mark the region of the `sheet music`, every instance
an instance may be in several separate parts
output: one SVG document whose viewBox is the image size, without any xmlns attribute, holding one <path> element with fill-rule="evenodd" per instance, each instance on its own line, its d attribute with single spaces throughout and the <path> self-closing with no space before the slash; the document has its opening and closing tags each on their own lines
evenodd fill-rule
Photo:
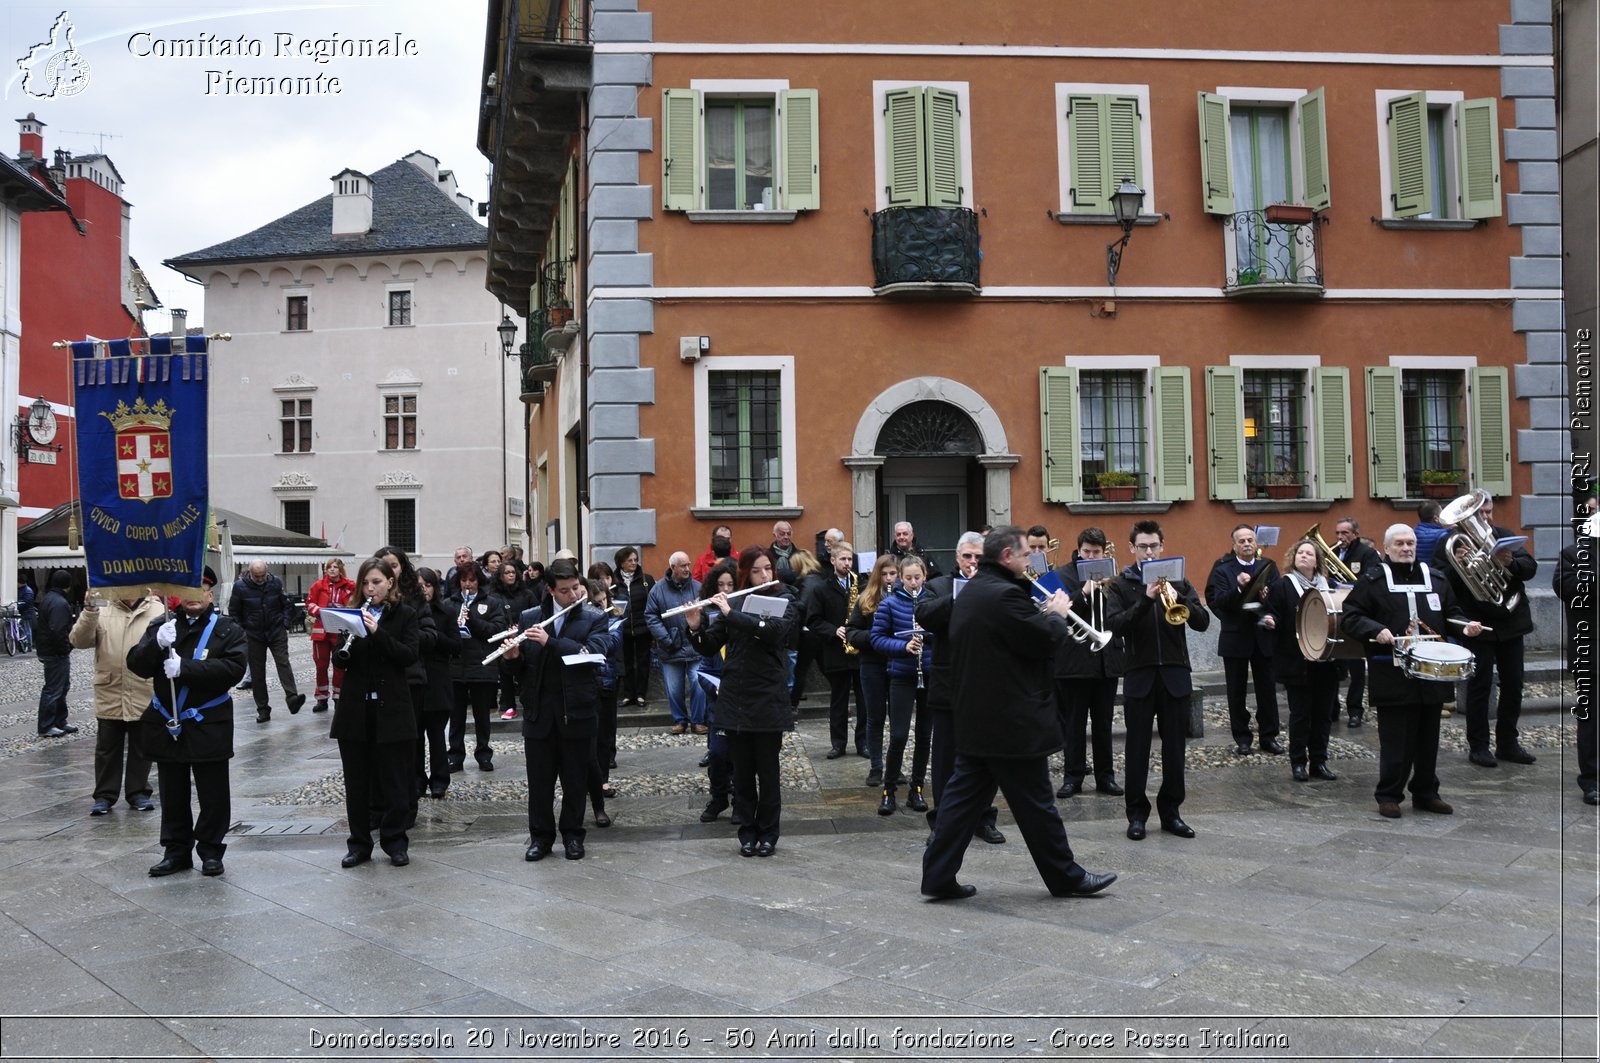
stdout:
<svg viewBox="0 0 1600 1063">
<path fill-rule="evenodd" d="M 1270 526 L 1264 525 L 1254 528 L 1257 545 L 1263 548 L 1279 545 L 1280 526 Z"/>
<path fill-rule="evenodd" d="M 782 617 L 786 611 L 789 599 L 785 598 L 753 594 L 743 597 L 742 611 L 758 617 Z"/>
<path fill-rule="evenodd" d="M 325 631 L 331 634 L 349 633 L 357 637 L 366 637 L 368 633 L 362 618 L 362 610 L 345 608 L 328 607 L 321 610 L 318 615 Z"/>
<path fill-rule="evenodd" d="M 1076 563 L 1076 572 L 1078 579 L 1082 582 L 1087 582 L 1091 580 L 1100 581 L 1114 578 L 1117 574 L 1117 569 L 1115 560 L 1111 558 L 1099 558 L 1095 559 L 1079 559 Z"/>
<path fill-rule="evenodd" d="M 1176 582 L 1184 578 L 1184 559 L 1180 557 L 1147 560 L 1140 564 L 1141 580 L 1144 585 L 1150 585 L 1164 578 L 1171 582 Z"/>
<path fill-rule="evenodd" d="M 597 653 L 586 652 L 576 654 L 564 655 L 561 659 L 564 665 L 568 666 L 597 664 L 604 664 L 606 660 L 605 656 Z"/>
</svg>

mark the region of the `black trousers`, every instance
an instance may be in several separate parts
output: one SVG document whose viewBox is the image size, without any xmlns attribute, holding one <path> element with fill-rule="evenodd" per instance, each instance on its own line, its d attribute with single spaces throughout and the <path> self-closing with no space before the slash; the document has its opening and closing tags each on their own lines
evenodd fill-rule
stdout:
<svg viewBox="0 0 1600 1063">
<path fill-rule="evenodd" d="M 1600 788 L 1600 735 L 1596 719 L 1598 708 L 1591 702 L 1584 715 L 1576 720 L 1576 733 L 1579 787 L 1585 794 Z"/>
<path fill-rule="evenodd" d="M 1438 706 L 1413 702 L 1401 705 L 1375 705 L 1380 739 L 1379 777 L 1375 795 L 1377 801 L 1398 803 L 1403 799 L 1408 781 L 1413 798 L 1438 798 L 1439 782 L 1436 770 L 1440 731 L 1440 710 Z"/>
<path fill-rule="evenodd" d="M 943 792 L 954 770 L 956 756 L 953 741 L 953 717 L 949 710 L 930 710 L 928 716 L 930 723 L 930 787 L 934 802 L 925 816 L 930 830 L 935 829 Z M 998 812 L 992 803 L 980 817 L 972 831 L 995 827 Z"/>
<path fill-rule="evenodd" d="M 95 778 L 93 797 L 114 804 L 121 788 L 131 806 L 137 797 L 151 796 L 150 776 L 151 764 L 140 748 L 138 737 L 139 721 L 100 718 L 98 722 L 94 764 Z"/>
<path fill-rule="evenodd" d="M 1341 673 L 1350 679 L 1345 704 L 1345 709 L 1348 716 L 1360 720 L 1364 715 L 1363 699 L 1366 682 L 1366 662 L 1363 658 L 1339 661 Z"/>
<path fill-rule="evenodd" d="M 581 840 L 587 835 L 583 825 L 594 738 L 592 733 L 568 737 L 557 722 L 546 737 L 538 739 L 524 738 L 525 761 L 529 786 L 528 809 L 530 840 L 553 845 L 558 829 L 563 840 Z M 561 805 L 558 819 L 555 813 L 555 789 L 558 779 L 561 787 Z"/>
<path fill-rule="evenodd" d="M 1047 757 L 1010 758 L 985 758 L 956 754 L 954 772 L 944 788 L 941 816 L 923 856 L 922 892 L 931 894 L 956 882 L 970 838 L 992 804 L 996 791 L 1003 792 L 1042 880 L 1053 895 L 1067 893 L 1088 874 L 1074 859 L 1064 826 L 1054 803 Z"/>
<path fill-rule="evenodd" d="M 1498 671 L 1499 689 L 1495 714 L 1494 748 L 1512 748 L 1518 745 L 1518 729 L 1524 689 L 1524 638 L 1518 637 L 1504 641 L 1481 644 L 1474 649 L 1475 673 L 1466 682 L 1465 723 L 1469 747 L 1474 750 L 1488 750 L 1490 735 L 1488 716 L 1491 690 L 1494 684 L 1494 674 Z"/>
<path fill-rule="evenodd" d="M 345 793 L 349 832 L 347 844 L 350 851 L 370 853 L 373 846 L 372 833 L 375 817 L 381 849 L 390 855 L 408 849 L 407 828 L 415 796 L 411 783 L 416 744 L 411 740 L 380 743 L 364 740 L 340 739 L 338 745 L 345 778 Z"/>
<path fill-rule="evenodd" d="M 1118 681 L 1117 677 L 1069 677 L 1055 679 L 1057 705 L 1064 742 L 1064 780 L 1082 785 L 1088 770 L 1085 748 L 1085 726 L 1090 727 L 1095 780 L 1099 783 L 1114 782 L 1112 730 L 1115 697 Z"/>
<path fill-rule="evenodd" d="M 618 710 L 617 693 L 615 689 L 609 691 L 601 691 L 599 700 L 595 752 L 597 767 L 597 785 L 609 782 L 610 763 L 615 757 L 617 750 Z"/>
<path fill-rule="evenodd" d="M 231 800 L 227 760 L 192 763 L 157 762 L 157 771 L 161 794 L 161 818 L 160 841 L 167 854 L 187 857 L 192 849 L 203 859 L 221 859 L 227 847 L 222 841 L 231 822 Z M 195 818 L 191 804 L 191 776 L 199 805 L 199 817 Z"/>
<path fill-rule="evenodd" d="M 1251 745 L 1250 715 L 1246 705 L 1246 688 L 1252 677 L 1255 685 L 1256 717 L 1260 741 L 1264 743 L 1278 736 L 1280 729 L 1279 711 L 1270 658 L 1267 654 L 1258 651 L 1249 658 L 1223 658 L 1232 735 L 1236 744 Z"/>
<path fill-rule="evenodd" d="M 427 703 L 427 687 L 413 686 L 412 690 L 413 706 L 417 722 L 417 740 L 415 744 L 414 773 L 416 789 L 426 787 L 439 794 L 447 788 L 449 780 L 447 726 L 449 713 Z"/>
<path fill-rule="evenodd" d="M 804 694 L 806 678 L 811 666 L 816 659 L 816 642 L 815 637 L 802 630 L 798 643 L 790 694 L 791 707 L 797 707 Z M 842 749 L 843 742 L 835 744 Z"/>
<path fill-rule="evenodd" d="M 625 698 L 641 702 L 647 697 L 651 666 L 652 639 L 648 633 L 630 634 L 625 629 L 622 638 L 622 653 L 624 664 L 624 673 L 621 694 Z"/>
<path fill-rule="evenodd" d="M 1155 806 L 1162 823 L 1176 818 L 1186 795 L 1184 773 L 1187 726 L 1191 696 L 1172 697 L 1158 677 L 1150 694 L 1139 698 L 1124 696 L 1124 713 L 1127 726 L 1125 778 L 1125 805 L 1129 820 L 1148 820 L 1151 807 L 1146 791 L 1153 734 L 1158 732 L 1162 745 L 1162 783 L 1157 795 Z"/>
<path fill-rule="evenodd" d="M 1308 684 L 1286 684 L 1285 688 L 1289 709 L 1289 751 L 1291 764 L 1298 765 L 1311 764 L 1315 765 L 1324 764 L 1327 760 L 1331 721 L 1339 714 L 1338 693 L 1336 685 L 1312 683 Z"/>
<path fill-rule="evenodd" d="M 473 716 L 475 740 L 475 758 L 480 762 L 493 757 L 490 747 L 490 721 L 496 698 L 496 683 L 492 681 L 456 681 L 454 685 L 455 696 L 450 715 L 448 755 L 451 764 L 459 766 L 465 761 L 465 724 L 469 705 Z"/>
<path fill-rule="evenodd" d="M 518 706 L 519 671 L 516 666 L 516 662 L 502 659 L 498 662 L 499 668 L 499 696 L 498 707 L 501 711 Z"/>
<path fill-rule="evenodd" d="M 741 842 L 776 842 L 779 837 L 779 823 L 781 811 L 780 754 L 783 732 L 729 732 L 727 736 L 733 767 L 733 803 L 735 815 L 740 820 L 739 837 Z"/>
<path fill-rule="evenodd" d="M 844 750 L 849 737 L 850 723 L 850 702 L 852 693 L 857 684 L 858 672 L 852 668 L 825 673 L 830 687 L 829 721 L 831 745 L 833 749 Z M 857 727 L 857 744 L 860 744 L 861 729 Z"/>
<path fill-rule="evenodd" d="M 884 787 L 892 791 L 904 780 L 908 786 L 920 787 L 926 775 L 929 752 L 929 728 L 926 689 L 917 689 L 915 675 L 890 677 L 889 697 L 890 743 L 884 766 Z M 915 731 L 911 775 L 907 779 L 901 772 L 906 744 L 911 737 L 913 725 Z"/>
<path fill-rule="evenodd" d="M 732 801 L 733 763 L 727 735 L 712 725 L 707 736 L 707 752 L 710 759 L 707 767 L 710 798 Z M 715 702 L 712 698 L 708 716 L 714 711 Z"/>
</svg>

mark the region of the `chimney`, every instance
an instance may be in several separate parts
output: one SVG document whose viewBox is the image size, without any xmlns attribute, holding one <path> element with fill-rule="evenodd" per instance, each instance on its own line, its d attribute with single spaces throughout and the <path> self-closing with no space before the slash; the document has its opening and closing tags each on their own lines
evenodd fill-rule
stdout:
<svg viewBox="0 0 1600 1063">
<path fill-rule="evenodd" d="M 21 158 L 43 160 L 43 138 L 42 131 L 46 124 L 37 119 L 34 113 L 30 112 L 26 118 L 17 120 L 20 128 L 20 143 L 19 154 Z"/>
<path fill-rule="evenodd" d="M 373 217 L 372 184 L 368 176 L 352 169 L 347 169 L 331 177 L 334 188 L 332 199 L 332 236 L 362 236 L 371 230 Z"/>
<path fill-rule="evenodd" d="M 171 318 L 171 326 L 169 334 L 173 340 L 183 340 L 187 334 L 186 309 L 174 308 L 170 310 Z"/>
</svg>

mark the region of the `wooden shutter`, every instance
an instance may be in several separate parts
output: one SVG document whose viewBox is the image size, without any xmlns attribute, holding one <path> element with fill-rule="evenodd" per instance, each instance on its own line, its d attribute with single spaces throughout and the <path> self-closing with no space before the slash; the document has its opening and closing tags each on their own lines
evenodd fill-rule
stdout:
<svg viewBox="0 0 1600 1063">
<path fill-rule="evenodd" d="M 1469 220 L 1501 216 L 1500 162 L 1498 143 L 1497 101 L 1491 98 L 1464 100 L 1457 106 L 1458 128 L 1459 181 L 1461 190 L 1461 216 Z"/>
<path fill-rule="evenodd" d="M 1077 382 L 1077 369 L 1069 367 L 1040 367 L 1040 395 L 1043 483 L 1043 497 L 1046 502 L 1064 503 L 1080 501 L 1082 497 Z"/>
<path fill-rule="evenodd" d="M 1369 493 L 1372 498 L 1405 498 L 1405 476 L 1403 456 L 1401 369 L 1387 367 L 1368 367 L 1365 372 L 1369 461 Z"/>
<path fill-rule="evenodd" d="M 781 90 L 778 95 L 779 161 L 780 186 L 778 204 L 784 210 L 814 210 L 820 207 L 818 96 L 816 89 Z"/>
<path fill-rule="evenodd" d="M 1209 464 L 1208 470 L 1209 498 L 1225 500 L 1247 499 L 1249 495 L 1244 428 L 1243 395 L 1244 369 L 1237 367 L 1210 366 L 1205 368 L 1206 380 L 1206 400 Z"/>
<path fill-rule="evenodd" d="M 1154 499 L 1164 501 L 1192 500 L 1194 496 L 1192 456 L 1192 424 L 1190 390 L 1190 372 L 1188 367 L 1158 367 L 1150 370 L 1154 424 L 1153 441 L 1155 456 L 1153 471 Z"/>
<path fill-rule="evenodd" d="M 1317 497 L 1336 499 L 1352 498 L 1352 431 L 1350 421 L 1349 370 L 1343 367 L 1327 368 L 1320 367 L 1312 370 L 1312 402 L 1316 419 L 1315 431 L 1316 489 Z"/>
<path fill-rule="evenodd" d="M 1232 214 L 1234 210 L 1234 197 L 1231 176 L 1230 134 L 1229 127 L 1230 106 L 1228 97 L 1201 92 L 1198 94 L 1200 141 L 1200 154 L 1204 211 L 1213 214 Z"/>
<path fill-rule="evenodd" d="M 1433 176 L 1429 156 L 1426 95 L 1422 91 L 1392 98 L 1388 101 L 1388 125 L 1393 211 L 1394 218 L 1408 218 L 1431 211 L 1433 202 Z"/>
<path fill-rule="evenodd" d="M 1104 97 L 1093 95 L 1073 95 L 1069 97 L 1067 118 L 1070 160 L 1069 184 L 1070 206 L 1072 210 L 1088 213 L 1106 213 L 1111 210 L 1110 191 L 1106 183 L 1106 169 L 1104 113 L 1101 103 Z"/>
<path fill-rule="evenodd" d="M 1328 177 L 1327 144 L 1324 97 L 1325 89 L 1320 87 L 1298 100 L 1302 155 L 1304 188 L 1302 202 L 1318 210 L 1327 210 L 1331 202 Z"/>
<path fill-rule="evenodd" d="M 1511 478 L 1508 370 L 1504 367 L 1471 368 L 1468 372 L 1469 406 L 1471 419 L 1472 485 L 1499 497 L 1511 494 Z"/>
<path fill-rule="evenodd" d="M 926 145 L 927 205 L 937 207 L 960 207 L 962 203 L 962 179 L 959 102 L 956 92 L 931 87 L 925 90 L 925 115 L 924 126 Z"/>
<path fill-rule="evenodd" d="M 703 164 L 701 93 L 697 90 L 667 89 L 663 93 L 663 170 L 662 185 L 664 210 L 688 210 L 700 208 Z"/>
<path fill-rule="evenodd" d="M 923 91 L 920 87 L 888 90 L 885 96 L 885 131 L 887 190 L 887 206 L 921 206 L 927 203 L 924 149 L 924 126 Z"/>
</svg>

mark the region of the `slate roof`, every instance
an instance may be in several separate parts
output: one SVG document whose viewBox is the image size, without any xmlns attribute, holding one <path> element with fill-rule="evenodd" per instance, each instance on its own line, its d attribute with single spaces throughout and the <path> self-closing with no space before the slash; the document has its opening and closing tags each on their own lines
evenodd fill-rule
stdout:
<svg viewBox="0 0 1600 1063">
<path fill-rule="evenodd" d="M 336 237 L 332 235 L 332 193 L 242 236 L 167 260 L 166 265 L 179 270 L 192 265 L 322 256 L 336 256 L 432 249 L 488 248 L 488 232 L 421 169 L 402 159 L 372 173 L 373 226 L 365 235 Z"/>
</svg>

